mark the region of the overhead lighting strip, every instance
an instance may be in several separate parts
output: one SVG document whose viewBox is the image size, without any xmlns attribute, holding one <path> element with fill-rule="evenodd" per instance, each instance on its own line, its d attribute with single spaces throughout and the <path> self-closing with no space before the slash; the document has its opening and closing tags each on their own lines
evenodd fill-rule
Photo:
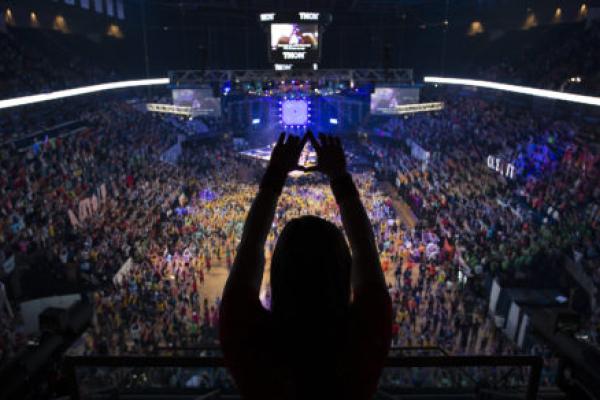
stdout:
<svg viewBox="0 0 600 400">
<path fill-rule="evenodd" d="M 75 88 L 34 95 L 19 97 L 8 99 L 0 100 L 0 109 L 4 109 L 9 108 L 33 104 L 48 101 L 77 96 L 100 92 L 117 89 L 159 85 L 165 85 L 169 83 L 169 78 L 156 78 L 152 79 L 133 80 L 113 82 Z"/>
<path fill-rule="evenodd" d="M 554 91 L 529 87 L 507 84 L 479 80 L 443 77 L 425 76 L 423 82 L 430 83 L 470 86 L 504 91 L 551 99 L 566 101 L 595 106 L 600 106 L 600 97 L 588 96 Z"/>
</svg>

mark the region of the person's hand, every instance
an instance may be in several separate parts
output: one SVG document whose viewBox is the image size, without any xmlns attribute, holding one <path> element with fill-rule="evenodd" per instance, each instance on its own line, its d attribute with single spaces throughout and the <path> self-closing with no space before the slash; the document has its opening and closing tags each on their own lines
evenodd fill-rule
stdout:
<svg viewBox="0 0 600 400">
<path fill-rule="evenodd" d="M 347 172 L 346 167 L 346 159 L 340 138 L 323 134 L 319 134 L 319 140 L 318 142 L 310 130 L 307 135 L 317 154 L 317 166 L 306 170 L 316 170 L 325 174 L 331 179 L 344 175 Z"/>
<path fill-rule="evenodd" d="M 308 139 L 307 134 L 302 138 L 292 135 L 288 135 L 286 142 L 285 138 L 286 134 L 282 132 L 272 152 L 269 164 L 268 169 L 275 173 L 286 175 L 291 171 L 295 170 L 302 169 L 298 164 L 299 157 Z"/>
</svg>

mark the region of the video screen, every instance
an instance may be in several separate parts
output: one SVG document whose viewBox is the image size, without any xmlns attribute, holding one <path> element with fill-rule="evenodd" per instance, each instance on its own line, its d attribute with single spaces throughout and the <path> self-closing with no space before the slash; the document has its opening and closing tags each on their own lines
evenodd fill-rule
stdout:
<svg viewBox="0 0 600 400">
<path fill-rule="evenodd" d="M 220 98 L 214 97 L 212 89 L 173 89 L 172 92 L 173 100 L 173 104 L 177 106 L 184 106 L 191 107 L 194 114 L 198 115 L 219 116 L 221 113 L 221 103 Z"/>
<path fill-rule="evenodd" d="M 319 29 L 318 24 L 310 23 L 275 23 L 271 25 L 271 58 L 273 62 L 298 63 L 306 62 L 309 63 L 318 61 L 319 49 Z"/>
<path fill-rule="evenodd" d="M 282 121 L 285 125 L 305 125 L 307 124 L 309 112 L 308 111 L 308 103 L 303 100 L 285 100 L 282 105 L 281 117 Z"/>
<path fill-rule="evenodd" d="M 420 88 L 408 88 L 386 87 L 377 87 L 371 96 L 370 110 L 371 114 L 393 114 L 397 112 L 396 107 L 400 105 L 409 104 L 415 104 L 419 103 Z"/>
</svg>

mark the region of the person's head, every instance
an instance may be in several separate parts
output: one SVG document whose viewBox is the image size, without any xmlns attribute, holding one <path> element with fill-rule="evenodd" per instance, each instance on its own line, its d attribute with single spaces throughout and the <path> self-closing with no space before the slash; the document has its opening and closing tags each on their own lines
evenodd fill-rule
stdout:
<svg viewBox="0 0 600 400">
<path fill-rule="evenodd" d="M 284 330 L 290 330 L 289 334 L 302 333 L 306 340 L 310 340 L 310 333 L 314 333 L 325 343 L 337 333 L 345 331 L 350 299 L 350 281 L 351 255 L 343 234 L 335 225 L 315 216 L 304 216 L 288 222 L 282 231 L 275 246 L 271 263 L 272 313 L 278 327 Z"/>
</svg>

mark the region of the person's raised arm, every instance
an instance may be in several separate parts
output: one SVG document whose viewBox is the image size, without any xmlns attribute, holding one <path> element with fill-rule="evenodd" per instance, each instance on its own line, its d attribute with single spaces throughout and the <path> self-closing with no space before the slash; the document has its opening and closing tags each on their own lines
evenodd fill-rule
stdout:
<svg viewBox="0 0 600 400">
<path fill-rule="evenodd" d="M 319 134 L 320 143 L 316 141 L 311 133 L 310 139 L 318 155 L 317 169 L 329 176 L 332 191 L 339 206 L 342 221 L 350 246 L 352 254 L 351 281 L 353 296 L 351 307 L 350 329 L 349 333 L 352 344 L 352 355 L 349 360 L 349 381 L 356 399 L 371 398 L 376 389 L 378 380 L 391 343 L 392 325 L 392 311 L 391 302 L 381 267 L 372 227 L 355 185 L 350 174 L 346 171 L 346 160 L 340 139 Z"/>
<path fill-rule="evenodd" d="M 264 247 L 269 230 L 272 224 L 278 198 L 282 190 L 288 173 L 296 168 L 300 153 L 305 144 L 306 140 L 290 135 L 285 142 L 285 134 L 281 133 L 277 143 L 273 150 L 269 164 L 260 184 L 259 189 L 247 216 L 237 253 L 223 293 L 223 303 L 228 303 L 230 296 L 234 295 L 236 290 L 251 290 L 258 295 L 262 281 L 264 266 Z"/>
<path fill-rule="evenodd" d="M 388 295 L 385 279 L 382 271 L 372 227 L 351 176 L 347 171 L 345 155 L 339 138 L 320 134 L 318 142 L 310 132 L 309 134 L 310 140 L 318 155 L 318 164 L 317 169 L 329 177 L 332 190 L 340 209 L 342 221 L 352 252 L 353 261 L 351 275 L 353 290 L 369 293 L 376 293 Z"/>
<path fill-rule="evenodd" d="M 263 377 L 256 375 L 261 369 L 257 367 L 257 361 L 264 350 L 260 345 L 264 332 L 266 312 L 260 305 L 259 295 L 264 269 L 264 246 L 273 220 L 278 198 L 282 190 L 288 172 L 297 168 L 298 157 L 306 141 L 291 135 L 285 141 L 285 134 L 282 133 L 271 155 L 271 159 L 247 216 L 237 253 L 223 292 L 219 317 L 220 325 L 219 334 L 223 353 L 226 363 L 242 392 L 253 393 L 257 390 L 256 383 Z M 258 387 L 259 391 L 264 388 Z"/>
</svg>

